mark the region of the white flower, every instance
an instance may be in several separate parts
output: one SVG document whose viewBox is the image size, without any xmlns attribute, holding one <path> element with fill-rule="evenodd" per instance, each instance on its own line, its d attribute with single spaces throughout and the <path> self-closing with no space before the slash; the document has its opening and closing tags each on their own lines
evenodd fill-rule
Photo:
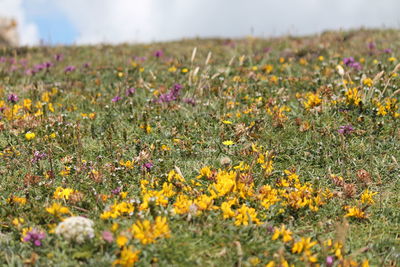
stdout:
<svg viewBox="0 0 400 267">
<path fill-rule="evenodd" d="M 343 67 L 341 65 L 337 65 L 336 68 L 336 69 L 339 74 L 339 75 L 344 76 L 345 73 Z"/>
<path fill-rule="evenodd" d="M 71 217 L 66 219 L 57 226 L 55 230 L 55 233 L 62 236 L 69 241 L 75 241 L 78 243 L 83 243 L 86 239 L 93 238 L 94 236 L 93 224 L 94 224 L 92 220 L 79 216 Z"/>
</svg>

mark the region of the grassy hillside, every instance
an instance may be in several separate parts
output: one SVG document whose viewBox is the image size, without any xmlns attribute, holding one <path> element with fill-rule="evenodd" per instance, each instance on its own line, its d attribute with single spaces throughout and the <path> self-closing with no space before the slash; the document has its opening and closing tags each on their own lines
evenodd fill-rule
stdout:
<svg viewBox="0 0 400 267">
<path fill-rule="evenodd" d="M 0 49 L 0 263 L 7 266 L 107 266 L 111 265 L 134 266 L 396 266 L 400 260 L 400 111 L 399 107 L 400 85 L 400 32 L 393 30 L 360 30 L 348 32 L 327 32 L 317 36 L 234 40 L 193 40 L 145 45 L 51 47 Z"/>
</svg>

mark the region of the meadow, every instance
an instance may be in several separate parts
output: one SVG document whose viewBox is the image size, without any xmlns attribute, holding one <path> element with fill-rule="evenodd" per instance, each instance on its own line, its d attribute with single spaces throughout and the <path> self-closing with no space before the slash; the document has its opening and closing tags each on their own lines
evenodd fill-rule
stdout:
<svg viewBox="0 0 400 267">
<path fill-rule="evenodd" d="M 196 39 L 154 44 L 0 48 L 0 263 L 5 266 L 281 266 L 397 266 L 400 261 L 400 103 L 400 30 L 356 30 L 346 32 L 326 32 L 315 36 L 262 39 L 251 37 L 243 39 Z"/>
</svg>

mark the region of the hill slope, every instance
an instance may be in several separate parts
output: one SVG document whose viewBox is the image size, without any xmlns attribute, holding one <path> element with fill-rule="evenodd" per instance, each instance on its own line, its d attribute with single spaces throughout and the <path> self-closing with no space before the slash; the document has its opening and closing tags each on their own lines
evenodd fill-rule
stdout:
<svg viewBox="0 0 400 267">
<path fill-rule="evenodd" d="M 399 62 L 400 32 L 393 30 L 359 30 L 348 32 L 327 32 L 317 36 L 234 40 L 185 40 L 178 42 L 138 45 L 71 47 L 49 47 L 6 49 L 0 50 L 0 190 L 0 262 L 6 265 L 73 266 L 82 265 L 165 266 L 217 266 L 318 266 L 394 266 L 399 262 L 400 198 Z"/>
</svg>

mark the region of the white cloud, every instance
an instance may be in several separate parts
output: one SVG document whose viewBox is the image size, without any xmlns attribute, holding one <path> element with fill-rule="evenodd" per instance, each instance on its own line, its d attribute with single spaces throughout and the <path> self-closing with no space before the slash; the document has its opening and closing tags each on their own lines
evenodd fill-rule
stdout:
<svg viewBox="0 0 400 267">
<path fill-rule="evenodd" d="M 108 43 L 160 41 L 198 36 L 203 37 L 217 36 L 226 37 L 239 37 L 253 34 L 264 37 L 289 33 L 296 34 L 307 34 L 319 32 L 328 29 L 367 27 L 400 27 L 400 19 L 397 14 L 400 9 L 400 0 L 394 0 L 251 0 L 0 0 L 0 15 L 5 3 L 9 5 L 8 9 L 13 11 L 21 22 L 21 36 L 24 42 L 37 42 L 37 31 L 34 25 L 25 22 L 24 13 L 21 9 L 21 1 L 25 1 L 31 3 L 31 9 L 24 12 L 36 12 L 43 10 L 43 16 L 50 5 L 57 8 L 67 16 L 79 34 L 75 41 L 79 44 L 106 42 Z"/>
<path fill-rule="evenodd" d="M 383 26 L 400 27 L 400 21 L 396 11 L 400 10 L 400 1 L 395 0 L 293 0 L 149 0 L 57 0 L 59 5 L 63 9 L 79 31 L 78 43 L 86 43 L 107 42 L 114 43 L 134 41 L 143 42 L 177 39 L 184 37 L 209 36 L 239 37 L 252 33 L 263 36 L 277 35 L 289 33 L 300 34 L 306 34 L 318 32 L 327 29 L 350 28 L 365 26 L 370 27 L 379 27 Z"/>
<path fill-rule="evenodd" d="M 16 19 L 18 23 L 18 31 L 20 40 L 20 44 L 25 45 L 36 45 L 39 41 L 39 36 L 37 26 L 34 24 L 26 21 L 26 14 L 23 8 L 22 4 L 22 0 L 0 0 L 0 17 L 10 17 Z"/>
</svg>

